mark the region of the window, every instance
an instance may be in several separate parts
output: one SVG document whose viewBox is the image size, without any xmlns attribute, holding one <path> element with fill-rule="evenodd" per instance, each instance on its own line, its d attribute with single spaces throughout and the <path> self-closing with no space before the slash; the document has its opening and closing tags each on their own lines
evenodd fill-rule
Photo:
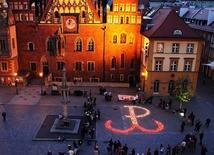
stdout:
<svg viewBox="0 0 214 155">
<path fill-rule="evenodd" d="M 120 4 L 120 11 L 122 11 L 123 13 L 124 9 L 124 4 Z"/>
<path fill-rule="evenodd" d="M 177 61 L 171 61 L 170 67 L 170 71 L 176 71 L 177 69 Z"/>
<path fill-rule="evenodd" d="M 131 60 L 130 68 L 133 69 L 134 69 L 135 64 L 134 59 L 133 57 Z"/>
<path fill-rule="evenodd" d="M 78 52 L 82 51 L 82 42 L 80 38 L 79 37 L 76 41 L 76 51 L 80 51 Z"/>
<path fill-rule="evenodd" d="M 111 74 L 111 81 L 114 81 L 114 74 Z"/>
<path fill-rule="evenodd" d="M 88 51 L 94 51 L 94 41 L 91 37 L 88 43 Z"/>
<path fill-rule="evenodd" d="M 142 21 L 141 17 L 142 16 L 137 16 L 137 24 L 141 24 L 141 19 Z"/>
<path fill-rule="evenodd" d="M 193 53 L 194 45 L 195 44 L 190 43 L 188 44 L 187 45 L 187 53 Z"/>
<path fill-rule="evenodd" d="M 124 81 L 124 74 L 120 74 L 120 81 Z"/>
<path fill-rule="evenodd" d="M 47 51 L 52 51 L 53 49 L 52 39 L 50 37 L 47 42 Z"/>
<path fill-rule="evenodd" d="M 120 68 L 125 68 L 125 54 L 121 54 L 121 63 Z"/>
<path fill-rule="evenodd" d="M 61 61 L 57 62 L 57 70 L 63 70 L 63 69 L 65 66 L 65 62 L 59 62 Z"/>
<path fill-rule="evenodd" d="M 15 46 L 15 38 L 12 38 L 12 47 L 14 50 Z"/>
<path fill-rule="evenodd" d="M 87 71 L 95 71 L 95 63 L 93 62 L 87 62 Z"/>
<path fill-rule="evenodd" d="M 30 70 L 35 71 L 36 71 L 37 67 L 35 62 L 31 62 L 30 65 Z"/>
<path fill-rule="evenodd" d="M 112 15 L 108 15 L 108 23 L 112 23 L 113 22 L 113 18 Z"/>
<path fill-rule="evenodd" d="M 132 4 L 132 9 L 131 7 L 132 11 L 131 9 L 132 12 L 136 12 L 136 4 Z"/>
<path fill-rule="evenodd" d="M 123 32 L 120 36 L 120 43 L 126 43 L 126 34 L 124 33 Z"/>
<path fill-rule="evenodd" d="M 157 43 L 157 51 L 156 49 L 157 53 L 163 53 L 164 51 L 164 43 Z"/>
<path fill-rule="evenodd" d="M 34 44 L 32 43 L 28 43 L 28 49 L 29 51 L 33 51 L 34 49 Z"/>
<path fill-rule="evenodd" d="M 114 11 L 117 12 L 118 12 L 119 8 L 119 5 L 118 4 L 114 4 Z"/>
<path fill-rule="evenodd" d="M 175 83 L 172 79 L 171 81 L 170 79 L 168 87 L 168 92 L 171 92 L 173 90 L 174 84 Z"/>
<path fill-rule="evenodd" d="M 8 67 L 7 62 L 2 62 L 1 65 L 1 71 L 7 71 L 8 69 Z"/>
<path fill-rule="evenodd" d="M 191 66 L 192 62 L 190 61 L 185 61 L 184 70 L 185 71 L 191 71 Z"/>
<path fill-rule="evenodd" d="M 113 35 L 113 43 L 116 44 L 117 42 L 117 35 Z"/>
<path fill-rule="evenodd" d="M 0 50 L 6 50 L 6 41 L 4 40 L 0 40 Z"/>
<path fill-rule="evenodd" d="M 153 90 L 155 92 L 159 92 L 159 80 L 155 80 Z"/>
<path fill-rule="evenodd" d="M 82 62 L 75 62 L 75 67 L 74 67 L 76 71 L 81 71 L 82 69 Z"/>
<path fill-rule="evenodd" d="M 14 9 L 17 10 L 18 8 L 18 2 L 14 2 Z"/>
<path fill-rule="evenodd" d="M 156 71 L 161 71 L 162 69 L 162 61 L 158 61 L 160 60 L 156 61 L 155 70 Z"/>
<path fill-rule="evenodd" d="M 136 23 L 136 16 L 131 16 L 131 23 L 134 24 Z"/>
<path fill-rule="evenodd" d="M 134 36 L 135 35 L 131 34 L 128 39 L 129 40 L 129 44 L 133 44 L 134 42 Z"/>
<path fill-rule="evenodd" d="M 130 12 L 130 4 L 126 4 L 126 12 Z"/>
<path fill-rule="evenodd" d="M 124 23 L 124 19 L 121 15 L 120 20 L 120 24 L 123 24 Z"/>
<path fill-rule="evenodd" d="M 179 51 L 179 44 L 177 43 L 173 43 L 172 46 L 172 53 L 178 53 Z"/>
<path fill-rule="evenodd" d="M 118 16 L 115 15 L 114 18 L 114 23 L 118 24 L 119 22 Z"/>
<path fill-rule="evenodd" d="M 126 24 L 129 24 L 129 17 L 126 17 Z"/>
<path fill-rule="evenodd" d="M 113 56 L 111 64 L 111 68 L 116 69 L 116 58 L 114 57 Z"/>
</svg>

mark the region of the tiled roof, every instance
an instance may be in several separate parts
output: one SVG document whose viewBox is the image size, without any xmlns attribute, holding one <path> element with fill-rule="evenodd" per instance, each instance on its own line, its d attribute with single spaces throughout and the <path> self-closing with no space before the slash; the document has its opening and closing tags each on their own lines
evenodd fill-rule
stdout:
<svg viewBox="0 0 214 155">
<path fill-rule="evenodd" d="M 149 29 L 142 32 L 143 35 L 150 38 L 188 38 L 201 39 L 201 37 L 192 29 L 184 22 L 182 18 L 179 17 L 179 16 L 174 10 L 170 9 L 161 9 L 156 12 L 156 14 L 151 18 L 153 19 L 149 22 L 150 26 L 152 24 L 154 25 Z M 179 30 L 182 34 L 183 35 L 173 35 L 173 32 L 175 32 L 175 30 Z"/>
</svg>

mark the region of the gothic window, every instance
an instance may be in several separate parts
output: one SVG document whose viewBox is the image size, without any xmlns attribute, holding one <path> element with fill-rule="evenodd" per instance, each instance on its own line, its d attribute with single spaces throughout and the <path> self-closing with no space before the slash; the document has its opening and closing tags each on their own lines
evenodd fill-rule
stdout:
<svg viewBox="0 0 214 155">
<path fill-rule="evenodd" d="M 113 57 L 111 63 L 111 68 L 116 69 L 116 59 L 117 58 Z"/>
<path fill-rule="evenodd" d="M 155 80 L 153 90 L 155 92 L 159 92 L 159 80 Z"/>
<path fill-rule="evenodd" d="M 117 35 L 113 35 L 113 43 L 116 44 L 117 42 Z"/>
<path fill-rule="evenodd" d="M 126 34 L 124 33 L 123 32 L 120 36 L 120 43 L 126 43 Z"/>
<path fill-rule="evenodd" d="M 51 38 L 48 38 L 47 45 L 47 51 L 52 51 L 53 49 L 53 43 Z"/>
<path fill-rule="evenodd" d="M 82 18 L 85 18 L 85 11 L 82 11 Z"/>
<path fill-rule="evenodd" d="M 55 11 L 54 16 L 55 14 L 55 18 L 59 18 L 59 12 L 57 11 Z"/>
<path fill-rule="evenodd" d="M 94 51 L 94 41 L 91 37 L 88 42 L 88 51 Z"/>
<path fill-rule="evenodd" d="M 120 68 L 125 68 L 125 54 L 121 54 L 121 61 Z"/>
<path fill-rule="evenodd" d="M 134 69 L 135 64 L 134 59 L 133 57 L 131 60 L 130 68 L 133 69 Z"/>
<path fill-rule="evenodd" d="M 79 37 L 76 41 L 76 50 L 77 52 L 81 52 L 82 50 L 82 41 Z"/>
</svg>

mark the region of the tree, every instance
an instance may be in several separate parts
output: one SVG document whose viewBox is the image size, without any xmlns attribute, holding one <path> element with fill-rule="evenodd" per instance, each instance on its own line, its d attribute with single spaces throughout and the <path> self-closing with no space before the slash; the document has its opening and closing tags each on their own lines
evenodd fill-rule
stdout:
<svg viewBox="0 0 214 155">
<path fill-rule="evenodd" d="M 179 77 L 178 78 L 174 83 L 174 84 L 171 88 L 170 93 L 169 91 L 170 96 L 174 97 L 178 102 L 179 100 L 180 106 L 180 110 L 182 110 L 183 101 L 184 102 L 188 102 L 190 101 L 190 97 L 194 96 L 193 95 L 193 86 L 192 82 L 191 82 L 189 77 L 187 73 L 186 75 L 181 75 L 183 76 Z"/>
</svg>

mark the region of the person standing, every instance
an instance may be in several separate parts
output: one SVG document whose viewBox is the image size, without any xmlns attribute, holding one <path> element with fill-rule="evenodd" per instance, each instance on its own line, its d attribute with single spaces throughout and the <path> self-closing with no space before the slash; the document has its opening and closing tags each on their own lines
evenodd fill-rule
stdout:
<svg viewBox="0 0 214 155">
<path fill-rule="evenodd" d="M 208 117 L 206 120 L 206 125 L 208 128 L 211 121 L 210 117 L 209 119 Z"/>
<path fill-rule="evenodd" d="M 204 143 L 201 148 L 201 155 L 206 155 L 207 150 L 208 152 L 206 145 Z"/>
<path fill-rule="evenodd" d="M 160 146 L 160 154 L 162 155 L 164 152 L 164 147 L 162 143 Z"/>
<path fill-rule="evenodd" d="M 147 151 L 147 155 L 152 155 L 150 147 Z"/>
<path fill-rule="evenodd" d="M 166 149 L 167 151 L 166 155 L 171 155 L 171 147 L 169 143 Z"/>
<path fill-rule="evenodd" d="M 49 149 L 47 155 L 52 155 L 52 151 L 50 150 Z"/>
<path fill-rule="evenodd" d="M 199 135 L 200 142 L 198 143 L 201 145 L 202 145 L 202 141 L 204 136 L 204 132 L 202 130 Z"/>
<path fill-rule="evenodd" d="M 181 132 L 185 131 L 184 130 L 184 128 L 186 124 L 184 121 L 182 121 L 181 126 Z"/>
<path fill-rule="evenodd" d="M 6 119 L 6 112 L 3 111 L 2 114 L 3 120 L 5 123 Z"/>
<path fill-rule="evenodd" d="M 154 152 L 154 155 L 159 155 L 159 152 L 157 147 Z"/>
</svg>

